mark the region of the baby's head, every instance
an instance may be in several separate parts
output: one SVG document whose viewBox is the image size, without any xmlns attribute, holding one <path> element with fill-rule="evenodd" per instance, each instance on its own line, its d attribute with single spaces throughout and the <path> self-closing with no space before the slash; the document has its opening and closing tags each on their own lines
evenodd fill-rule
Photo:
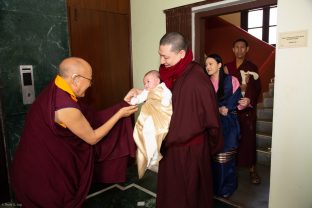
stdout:
<svg viewBox="0 0 312 208">
<path fill-rule="evenodd" d="M 145 75 L 143 81 L 144 85 L 144 89 L 149 90 L 153 89 L 154 88 L 159 84 L 160 84 L 160 76 L 158 71 L 156 70 L 150 70 L 152 71 L 148 71 Z"/>
</svg>

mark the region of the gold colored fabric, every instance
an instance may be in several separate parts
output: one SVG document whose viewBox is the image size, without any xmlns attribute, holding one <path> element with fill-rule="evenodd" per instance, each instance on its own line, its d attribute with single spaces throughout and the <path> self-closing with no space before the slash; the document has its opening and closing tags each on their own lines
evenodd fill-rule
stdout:
<svg viewBox="0 0 312 208">
<path fill-rule="evenodd" d="M 78 102 L 78 100 L 76 96 L 70 87 L 63 78 L 58 75 L 57 75 L 54 82 L 57 87 L 70 94 L 71 98 L 76 102 Z M 63 123 L 57 123 L 64 128 L 67 128 L 67 126 Z"/>
<path fill-rule="evenodd" d="M 149 92 L 146 102 L 142 105 L 140 113 L 134 128 L 134 132 L 133 134 L 135 142 L 137 146 L 137 162 L 139 178 L 143 176 L 148 166 L 153 165 L 158 165 L 159 160 L 162 158 L 160 151 L 161 144 L 168 132 L 171 117 L 172 113 L 172 106 L 171 101 L 169 106 L 165 106 L 160 103 L 163 97 L 163 90 L 161 85 L 158 85 L 157 87 Z M 157 151 L 158 157 L 156 163 L 150 164 L 151 160 L 149 156 L 147 150 L 152 150 Z M 152 134 L 146 134 L 146 129 L 154 129 L 154 133 L 152 130 Z M 149 146 L 152 140 L 156 145 Z M 148 120 L 153 122 L 147 122 Z M 148 125 L 154 125 L 152 126 L 146 126 Z"/>
<path fill-rule="evenodd" d="M 76 96 L 70 87 L 63 78 L 58 75 L 57 75 L 54 82 L 55 82 L 55 85 L 59 88 L 70 94 L 72 99 L 76 102 L 78 101 L 78 100 Z"/>
</svg>

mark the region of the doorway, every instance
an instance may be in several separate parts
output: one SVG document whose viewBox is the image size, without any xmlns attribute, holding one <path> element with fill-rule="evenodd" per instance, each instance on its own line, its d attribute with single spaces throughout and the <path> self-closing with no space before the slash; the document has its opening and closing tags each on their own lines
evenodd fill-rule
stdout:
<svg viewBox="0 0 312 208">
<path fill-rule="evenodd" d="M 271 152 L 272 130 L 273 104 L 273 98 L 267 96 L 273 96 L 273 91 L 274 83 L 271 83 L 271 79 L 274 78 L 275 56 L 275 48 L 272 46 L 256 38 L 244 31 L 240 28 L 241 24 L 242 12 L 249 10 L 276 5 L 278 1 L 250 1 L 223 1 L 192 7 L 192 45 L 196 60 L 203 65 L 205 59 L 204 54 L 209 53 L 216 53 L 220 54 L 225 63 L 233 60 L 232 45 L 233 41 L 239 38 L 247 39 L 253 51 L 250 55 L 254 57 L 250 60 L 256 60 L 258 66 L 261 79 L 261 83 L 263 90 L 261 94 L 266 93 L 260 100 L 261 102 L 258 107 L 257 134 L 257 145 L 258 171 L 262 179 L 262 184 L 258 186 L 251 185 L 249 181 L 249 174 L 248 170 L 238 169 L 239 179 L 239 188 L 230 199 L 219 199 L 226 201 L 239 207 L 267 207 L 268 203 L 270 180 L 270 164 Z M 238 19 L 238 23 L 234 21 Z"/>
</svg>

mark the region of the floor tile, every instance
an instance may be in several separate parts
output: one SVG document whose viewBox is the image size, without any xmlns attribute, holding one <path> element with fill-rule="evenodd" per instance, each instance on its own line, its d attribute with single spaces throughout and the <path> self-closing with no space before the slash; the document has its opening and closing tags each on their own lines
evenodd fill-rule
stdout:
<svg viewBox="0 0 312 208">
<path fill-rule="evenodd" d="M 154 208 L 156 203 L 156 195 L 157 175 L 154 171 L 147 170 L 143 178 L 139 180 L 137 176 L 136 166 L 132 166 L 128 168 L 127 178 L 127 182 L 118 184 L 101 184 L 97 183 L 92 185 L 91 190 L 85 203 L 83 207 L 86 208 L 128 208 L 147 207 Z M 214 199 L 214 208 L 232 208 L 236 206 L 234 206 L 221 200 Z"/>
</svg>

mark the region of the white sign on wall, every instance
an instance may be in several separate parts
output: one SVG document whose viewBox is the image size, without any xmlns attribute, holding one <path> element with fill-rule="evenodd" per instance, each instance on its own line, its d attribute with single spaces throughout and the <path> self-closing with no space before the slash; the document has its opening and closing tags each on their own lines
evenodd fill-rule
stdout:
<svg viewBox="0 0 312 208">
<path fill-rule="evenodd" d="M 279 40 L 278 47 L 281 48 L 292 48 L 303 47 L 307 47 L 307 39 L 308 31 L 306 30 L 304 31 L 296 31 L 279 33 Z"/>
</svg>

